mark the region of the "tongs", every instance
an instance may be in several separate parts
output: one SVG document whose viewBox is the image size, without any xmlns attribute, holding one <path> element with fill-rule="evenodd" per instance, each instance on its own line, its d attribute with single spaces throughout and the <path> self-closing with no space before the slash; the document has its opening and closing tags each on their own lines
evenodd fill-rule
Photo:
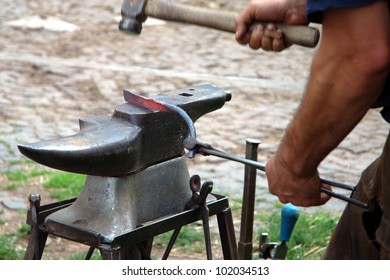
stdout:
<svg viewBox="0 0 390 280">
<path fill-rule="evenodd" d="M 200 142 L 196 138 L 189 136 L 183 142 L 184 147 L 190 151 L 194 154 L 198 153 L 202 155 L 206 156 L 210 155 L 226 159 L 241 163 L 252 166 L 264 172 L 265 172 L 265 165 L 256 161 L 251 160 L 247 159 L 218 150 L 214 148 L 209 144 Z M 365 209 L 368 209 L 368 204 L 364 203 L 360 201 L 334 192 L 325 188 L 321 187 L 321 191 L 331 196 L 344 201 Z M 355 191 L 355 186 L 351 186 L 343 183 L 337 182 L 332 181 L 320 178 L 321 183 L 336 187 L 350 191 Z"/>
</svg>

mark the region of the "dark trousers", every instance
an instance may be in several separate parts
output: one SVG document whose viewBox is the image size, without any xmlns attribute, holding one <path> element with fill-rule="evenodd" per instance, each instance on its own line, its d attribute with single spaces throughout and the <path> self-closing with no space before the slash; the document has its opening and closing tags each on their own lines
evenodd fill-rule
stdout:
<svg viewBox="0 0 390 280">
<path fill-rule="evenodd" d="M 347 205 L 335 230 L 328 245 L 324 258 L 337 260 L 348 259 L 366 260 L 379 259 L 390 259 L 390 134 L 383 149 L 382 155 L 371 164 L 363 173 L 355 191 L 352 196 L 361 201 L 368 203 L 370 209 L 363 209 L 353 205 Z"/>
</svg>

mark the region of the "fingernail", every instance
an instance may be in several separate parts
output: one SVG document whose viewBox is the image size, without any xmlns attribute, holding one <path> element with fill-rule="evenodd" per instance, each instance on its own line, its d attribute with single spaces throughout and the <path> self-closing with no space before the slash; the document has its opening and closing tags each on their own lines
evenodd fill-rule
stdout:
<svg viewBox="0 0 390 280">
<path fill-rule="evenodd" d="M 267 25 L 267 29 L 271 31 L 275 29 L 275 25 L 271 23 Z"/>
<path fill-rule="evenodd" d="M 283 36 L 283 33 L 279 28 L 276 32 L 276 39 L 281 40 Z"/>
<path fill-rule="evenodd" d="M 257 24 L 255 28 L 257 32 L 263 32 L 264 30 L 264 28 L 262 24 Z"/>
</svg>

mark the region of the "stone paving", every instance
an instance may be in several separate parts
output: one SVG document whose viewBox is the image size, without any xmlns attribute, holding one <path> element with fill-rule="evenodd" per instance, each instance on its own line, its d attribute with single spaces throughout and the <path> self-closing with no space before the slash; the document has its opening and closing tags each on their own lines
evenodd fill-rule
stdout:
<svg viewBox="0 0 390 280">
<path fill-rule="evenodd" d="M 231 91 L 234 97 L 222 109 L 204 116 L 196 123 L 199 139 L 225 151 L 244 156 L 246 138 L 260 139 L 259 161 L 264 162 L 274 153 L 286 127 L 299 103 L 305 84 L 314 50 L 296 46 L 277 54 L 251 50 L 236 43 L 232 34 L 195 26 L 148 19 L 140 36 L 129 36 L 117 31 L 121 4 L 99 0 L 71 1 L 42 1 L 2 0 L 0 17 L 0 172 L 18 167 L 11 163 L 23 158 L 17 149 L 17 144 L 70 135 L 78 131 L 78 119 L 85 115 L 110 115 L 116 106 L 123 103 L 122 90 L 128 89 L 137 94 L 149 96 L 191 85 L 211 83 Z M 362 170 L 379 155 L 389 128 L 377 111 L 372 110 L 356 128 L 324 162 L 320 167 L 321 177 L 352 184 L 356 183 Z M 241 197 L 243 178 L 243 165 L 214 158 L 198 156 L 189 163 L 191 173 L 197 173 L 202 177 L 212 179 L 216 185 L 215 192 L 227 193 L 234 198 Z M 75 31 L 52 31 L 44 28 L 32 29 L 11 26 L 9 22 L 37 15 L 45 19 L 50 16 L 78 26 Z M 246 1 L 182 1 L 177 2 L 239 11 Z M 258 173 L 258 195 L 266 200 L 256 207 L 271 207 L 275 198 L 268 194 L 264 174 Z M 328 204 L 319 208 L 339 213 L 345 204 L 332 198 Z M 25 201 L 26 197 L 2 191 L 0 197 L 4 202 L 13 199 Z M 0 184 L 6 179 L 0 176 Z"/>
</svg>

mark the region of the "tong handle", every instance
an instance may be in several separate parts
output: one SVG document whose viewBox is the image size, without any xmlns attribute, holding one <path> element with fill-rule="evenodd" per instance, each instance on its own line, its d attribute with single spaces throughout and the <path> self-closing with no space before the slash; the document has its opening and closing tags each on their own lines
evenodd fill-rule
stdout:
<svg viewBox="0 0 390 280">
<path fill-rule="evenodd" d="M 281 219 L 280 240 L 283 241 L 289 241 L 294 228 L 300 214 L 300 212 L 299 208 L 290 203 L 287 203 L 282 209 L 281 215 Z"/>
</svg>

